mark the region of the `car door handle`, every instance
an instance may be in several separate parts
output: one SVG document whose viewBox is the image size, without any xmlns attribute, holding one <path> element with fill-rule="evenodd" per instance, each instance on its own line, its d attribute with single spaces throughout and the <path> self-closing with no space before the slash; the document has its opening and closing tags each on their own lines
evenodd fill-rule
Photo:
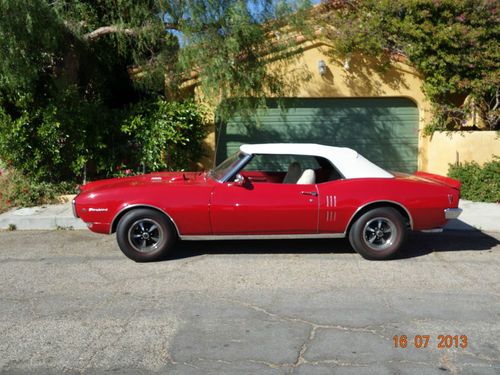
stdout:
<svg viewBox="0 0 500 375">
<path fill-rule="evenodd" d="M 318 194 L 318 193 L 314 191 L 302 191 L 300 192 L 302 195 L 317 196 Z"/>
</svg>

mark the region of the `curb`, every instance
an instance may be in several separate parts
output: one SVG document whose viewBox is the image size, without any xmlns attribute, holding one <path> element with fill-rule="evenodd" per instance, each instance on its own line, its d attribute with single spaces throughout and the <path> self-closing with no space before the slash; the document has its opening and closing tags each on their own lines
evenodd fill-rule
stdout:
<svg viewBox="0 0 500 375">
<path fill-rule="evenodd" d="M 45 230 L 68 229 L 87 229 L 87 225 L 81 220 L 73 217 L 71 209 L 71 204 L 65 203 L 65 204 L 41 206 L 37 207 L 14 209 L 0 215 L 0 230 Z"/>
</svg>

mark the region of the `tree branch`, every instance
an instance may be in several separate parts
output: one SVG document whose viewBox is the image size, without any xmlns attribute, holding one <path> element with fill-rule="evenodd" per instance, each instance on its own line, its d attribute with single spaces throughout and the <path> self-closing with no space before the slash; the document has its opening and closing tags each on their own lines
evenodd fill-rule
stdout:
<svg viewBox="0 0 500 375">
<path fill-rule="evenodd" d="M 112 25 L 110 26 L 106 26 L 100 27 L 90 33 L 84 34 L 83 39 L 88 40 L 94 40 L 100 37 L 108 34 L 117 33 L 122 33 L 131 36 L 136 36 L 138 31 L 130 28 L 124 28 L 116 25 Z"/>
<path fill-rule="evenodd" d="M 121 33 L 130 36 L 137 36 L 138 32 L 138 29 L 129 28 L 125 28 L 117 25 L 112 25 L 108 26 L 102 26 L 91 32 L 84 34 L 83 37 L 84 40 L 91 41 L 99 38 L 105 35 L 116 33 Z M 164 25 L 165 29 L 172 30 L 179 30 L 179 25 L 176 23 L 166 23 L 165 21 Z"/>
</svg>

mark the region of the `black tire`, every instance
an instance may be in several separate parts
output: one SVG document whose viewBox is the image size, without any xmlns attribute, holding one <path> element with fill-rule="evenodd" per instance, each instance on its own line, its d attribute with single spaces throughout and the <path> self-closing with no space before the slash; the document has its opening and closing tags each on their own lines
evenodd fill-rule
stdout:
<svg viewBox="0 0 500 375">
<path fill-rule="evenodd" d="M 371 210 L 365 213 L 358 218 L 352 226 L 349 233 L 349 240 L 353 249 L 366 259 L 373 260 L 384 260 L 392 258 L 405 242 L 407 234 L 407 230 L 404 218 L 396 209 L 388 207 L 383 207 Z"/>
<path fill-rule="evenodd" d="M 120 220 L 118 224 L 116 233 L 118 245 L 123 253 L 129 258 L 137 262 L 143 262 L 156 261 L 164 258 L 172 248 L 177 239 L 177 234 L 175 229 L 169 219 L 161 213 L 152 209 L 137 208 L 127 212 Z"/>
</svg>

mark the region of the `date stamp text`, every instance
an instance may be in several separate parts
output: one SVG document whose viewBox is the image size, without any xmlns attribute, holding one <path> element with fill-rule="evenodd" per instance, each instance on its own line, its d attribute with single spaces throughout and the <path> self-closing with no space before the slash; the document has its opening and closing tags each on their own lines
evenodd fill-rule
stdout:
<svg viewBox="0 0 500 375">
<path fill-rule="evenodd" d="M 416 335 L 412 337 L 409 337 L 405 335 L 394 335 L 393 338 L 393 343 L 396 348 L 403 348 L 414 347 L 418 349 L 427 348 L 431 344 L 433 340 L 436 340 L 437 346 L 438 349 L 461 348 L 466 348 L 468 345 L 468 339 L 467 335 L 439 335 L 436 337 L 429 335 Z"/>
</svg>

